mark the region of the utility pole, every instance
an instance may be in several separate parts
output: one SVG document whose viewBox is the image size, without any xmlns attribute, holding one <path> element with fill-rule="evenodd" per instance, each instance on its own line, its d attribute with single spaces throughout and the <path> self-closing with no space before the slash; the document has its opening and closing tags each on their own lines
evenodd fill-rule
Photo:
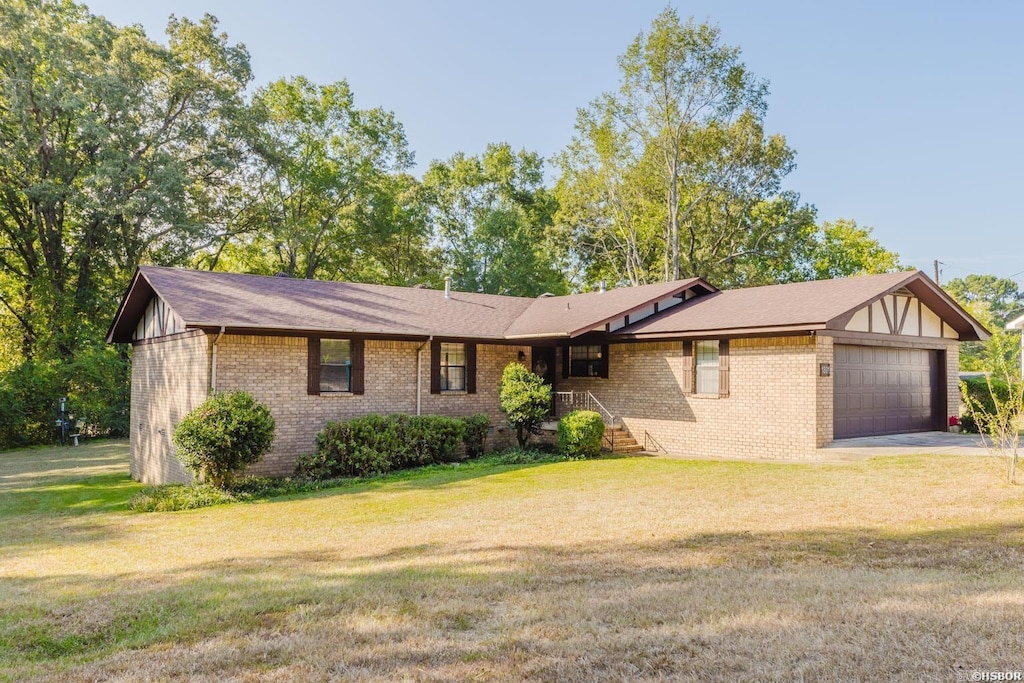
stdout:
<svg viewBox="0 0 1024 683">
<path fill-rule="evenodd" d="M 936 259 L 934 262 L 934 280 L 937 285 L 941 284 L 940 283 L 940 273 L 939 269 L 940 261 Z"/>
</svg>

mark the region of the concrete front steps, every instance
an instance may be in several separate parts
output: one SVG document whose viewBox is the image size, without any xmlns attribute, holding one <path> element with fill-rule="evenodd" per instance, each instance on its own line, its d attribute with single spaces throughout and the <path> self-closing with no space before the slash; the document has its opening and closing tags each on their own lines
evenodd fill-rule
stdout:
<svg viewBox="0 0 1024 683">
<path fill-rule="evenodd" d="M 634 453 L 643 451 L 643 446 L 638 443 L 624 426 L 617 426 L 613 427 L 606 427 L 604 435 L 603 450 L 618 454 Z"/>
</svg>

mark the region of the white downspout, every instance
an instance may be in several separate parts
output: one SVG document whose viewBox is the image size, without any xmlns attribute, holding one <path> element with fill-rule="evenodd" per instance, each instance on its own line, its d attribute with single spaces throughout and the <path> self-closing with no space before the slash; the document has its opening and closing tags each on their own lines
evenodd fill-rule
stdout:
<svg viewBox="0 0 1024 683">
<path fill-rule="evenodd" d="M 422 384 L 421 380 L 422 370 L 422 351 L 432 342 L 433 336 L 431 335 L 417 350 L 416 397 L 416 414 L 417 416 L 421 415 L 421 402 Z"/>
<path fill-rule="evenodd" d="M 212 345 L 211 362 L 210 392 L 215 394 L 217 386 L 217 357 L 218 343 L 225 332 L 225 326 L 221 326 L 218 334 L 214 340 Z"/>
</svg>

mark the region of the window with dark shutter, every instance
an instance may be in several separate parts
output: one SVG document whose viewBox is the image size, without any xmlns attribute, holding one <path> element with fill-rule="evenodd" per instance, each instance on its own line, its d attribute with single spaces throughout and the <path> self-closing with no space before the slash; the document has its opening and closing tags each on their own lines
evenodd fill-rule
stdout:
<svg viewBox="0 0 1024 683">
<path fill-rule="evenodd" d="M 729 340 L 698 340 L 693 342 L 685 341 L 683 351 L 684 359 L 683 376 L 681 381 L 684 393 L 692 393 L 700 395 L 725 397 L 729 396 Z"/>
<path fill-rule="evenodd" d="M 309 338 L 308 343 L 307 394 L 316 395 L 340 393 L 364 394 L 365 356 L 365 345 L 362 339 Z"/>
<path fill-rule="evenodd" d="M 467 391 L 467 355 L 466 344 L 460 343 L 441 342 L 440 347 L 440 392 Z"/>
<path fill-rule="evenodd" d="M 720 370 L 719 365 L 719 341 L 702 340 L 694 342 L 695 372 L 695 393 L 703 395 L 717 395 L 719 391 Z"/>
</svg>

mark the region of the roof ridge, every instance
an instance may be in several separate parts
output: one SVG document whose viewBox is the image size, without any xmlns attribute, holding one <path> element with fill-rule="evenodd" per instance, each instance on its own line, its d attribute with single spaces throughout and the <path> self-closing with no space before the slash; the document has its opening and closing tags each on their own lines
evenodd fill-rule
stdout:
<svg viewBox="0 0 1024 683">
<path fill-rule="evenodd" d="M 443 288 L 419 287 L 408 285 L 393 285 L 378 283 L 358 282 L 347 280 L 330 280 L 314 278 L 306 278 L 290 276 L 268 275 L 257 273 L 246 273 L 226 271 L 213 271 L 179 266 L 147 265 L 138 266 L 139 270 L 148 269 L 170 270 L 179 272 L 199 274 L 205 276 L 220 276 L 234 278 L 240 277 L 300 283 L 315 283 L 330 286 L 348 286 L 362 288 L 372 288 L 410 290 L 433 292 L 444 292 Z M 464 294 L 483 297 L 499 297 L 503 299 L 513 299 L 531 301 L 538 297 L 530 297 L 469 291 L 452 289 L 452 293 Z"/>
</svg>

